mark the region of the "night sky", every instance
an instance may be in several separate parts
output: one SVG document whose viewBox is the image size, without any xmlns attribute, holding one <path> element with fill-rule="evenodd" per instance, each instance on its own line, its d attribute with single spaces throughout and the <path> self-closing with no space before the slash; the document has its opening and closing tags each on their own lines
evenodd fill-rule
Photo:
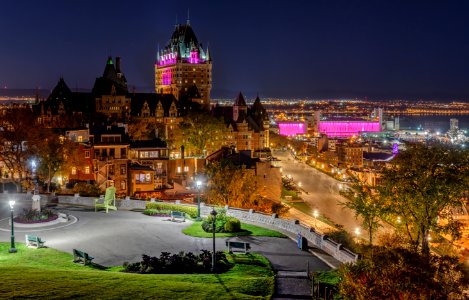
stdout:
<svg viewBox="0 0 469 300">
<path fill-rule="evenodd" d="M 372 1 L 334 0 L 312 1 L 156 1 L 5 1 L 0 4 L 0 86 L 11 88 L 53 88 L 62 75 L 72 89 L 79 88 L 91 89 L 96 77 L 101 76 L 108 55 L 122 56 L 122 67 L 130 86 L 139 91 L 151 91 L 154 79 L 153 68 L 158 43 L 162 48 L 171 36 L 177 16 L 179 23 L 185 23 L 189 8 L 191 25 L 204 48 L 209 44 L 213 62 L 213 97 L 235 97 L 239 90 L 252 97 L 257 93 L 262 97 L 354 98 L 383 99 L 403 98 L 410 99 L 422 99 L 469 100 L 469 1 L 390 1 L 382 0 Z"/>
</svg>

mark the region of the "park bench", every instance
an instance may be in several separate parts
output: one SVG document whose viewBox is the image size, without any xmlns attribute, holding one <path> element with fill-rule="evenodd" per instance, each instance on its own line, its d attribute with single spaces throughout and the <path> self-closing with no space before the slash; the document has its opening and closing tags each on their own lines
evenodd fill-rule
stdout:
<svg viewBox="0 0 469 300">
<path fill-rule="evenodd" d="M 83 262 L 84 265 L 90 264 L 91 262 L 94 258 L 89 255 L 87 253 L 77 249 L 73 249 L 74 261 L 75 262 Z"/>
<path fill-rule="evenodd" d="M 116 192 L 116 188 L 113 186 L 109 186 L 106 190 L 104 197 L 101 197 L 95 200 L 95 212 L 100 208 L 101 208 L 105 209 L 107 214 L 109 209 L 116 210 L 117 210 L 117 208 L 115 202 L 116 198 L 115 196 Z M 99 202 L 103 201 L 102 202 L 102 203 Z"/>
<path fill-rule="evenodd" d="M 40 237 L 32 235 L 25 235 L 26 246 L 30 247 L 34 247 L 39 248 L 44 247 L 45 240 L 44 242 Z"/>
<path fill-rule="evenodd" d="M 239 250 L 239 252 L 244 252 L 246 255 L 248 252 L 249 249 L 250 251 L 250 245 L 248 242 L 238 241 L 231 241 L 227 240 L 226 243 L 227 248 L 228 246 L 228 250 L 230 253 L 236 250 Z"/>
<path fill-rule="evenodd" d="M 176 211 L 172 211 L 170 212 L 171 220 L 172 221 L 176 221 L 176 219 L 182 219 L 182 221 L 185 221 L 185 213 L 183 212 Z"/>
</svg>

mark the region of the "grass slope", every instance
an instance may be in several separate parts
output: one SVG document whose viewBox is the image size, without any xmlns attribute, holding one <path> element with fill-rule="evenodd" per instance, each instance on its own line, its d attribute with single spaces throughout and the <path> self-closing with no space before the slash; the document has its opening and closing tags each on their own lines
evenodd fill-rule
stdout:
<svg viewBox="0 0 469 300">
<path fill-rule="evenodd" d="M 274 237 L 285 238 L 286 236 L 279 232 L 261 227 L 244 223 L 241 223 L 241 227 L 242 231 L 234 233 L 216 233 L 216 237 L 224 237 L 245 236 L 261 236 Z M 182 232 L 187 235 L 195 237 L 212 238 L 213 234 L 206 232 L 202 229 L 201 222 L 195 222 L 184 229 Z"/>
<path fill-rule="evenodd" d="M 9 243 L 0 243 L 0 262 L 2 278 L 0 286 L 0 299 L 24 298 L 57 299 L 79 298 L 84 299 L 232 299 L 270 299 L 274 289 L 274 274 L 267 259 L 258 255 L 228 255 L 229 260 L 235 264 L 231 270 L 225 273 L 216 275 L 210 274 L 153 274 L 146 275 L 119 272 L 122 267 L 114 267 L 103 270 L 90 266 L 85 266 L 71 262 L 74 258 L 70 254 L 47 248 L 37 249 L 29 249 L 23 244 L 17 244 L 18 253 L 12 254 L 8 253 Z"/>
</svg>

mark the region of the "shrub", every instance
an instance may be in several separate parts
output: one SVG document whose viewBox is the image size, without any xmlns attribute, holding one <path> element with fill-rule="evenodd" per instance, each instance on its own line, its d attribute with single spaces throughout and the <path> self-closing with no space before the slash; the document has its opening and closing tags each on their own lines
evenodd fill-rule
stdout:
<svg viewBox="0 0 469 300">
<path fill-rule="evenodd" d="M 73 188 L 73 192 L 78 194 L 79 192 L 80 196 L 86 197 L 88 196 L 92 197 L 96 197 L 103 193 L 99 187 L 99 186 L 83 182 L 79 182 L 78 184 L 77 182 Z"/>
<path fill-rule="evenodd" d="M 212 253 L 207 250 L 202 250 L 200 255 L 196 255 L 191 252 L 185 253 L 184 251 L 177 254 L 173 254 L 166 252 L 162 252 L 159 257 L 151 257 L 147 255 L 142 255 L 142 261 L 135 263 L 124 263 L 124 272 L 148 274 L 169 274 L 192 273 L 207 273 L 211 272 L 212 264 Z M 217 272 L 226 272 L 231 266 L 224 253 L 219 251 L 220 252 L 216 252 L 215 258 L 217 267 Z"/>
<path fill-rule="evenodd" d="M 241 223 L 239 219 L 233 218 L 231 218 L 225 223 L 224 228 L 224 232 L 239 232 L 241 229 Z"/>
<path fill-rule="evenodd" d="M 241 224 L 239 220 L 233 217 L 227 216 L 225 209 L 218 209 L 217 213 L 215 225 L 215 233 L 228 232 L 237 232 L 241 231 Z M 205 232 L 213 232 L 213 227 L 212 222 L 214 216 L 210 215 L 205 219 L 204 219 L 201 225 Z"/>
<path fill-rule="evenodd" d="M 170 210 L 156 209 L 145 209 L 143 213 L 143 214 L 151 216 L 170 216 Z"/>
<path fill-rule="evenodd" d="M 166 203 L 148 202 L 150 203 L 146 203 L 146 209 L 166 210 L 169 211 L 179 211 L 184 212 L 188 215 L 193 219 L 197 217 L 197 208 L 186 206 L 174 204 Z"/>
</svg>

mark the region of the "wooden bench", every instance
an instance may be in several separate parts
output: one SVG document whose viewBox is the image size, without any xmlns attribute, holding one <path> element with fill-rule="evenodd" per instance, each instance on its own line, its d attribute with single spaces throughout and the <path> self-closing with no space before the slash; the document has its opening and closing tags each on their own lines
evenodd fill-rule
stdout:
<svg viewBox="0 0 469 300">
<path fill-rule="evenodd" d="M 89 255 L 87 253 L 77 249 L 73 249 L 74 261 L 75 262 L 83 262 L 84 265 L 90 264 L 91 262 L 94 258 Z"/>
<path fill-rule="evenodd" d="M 182 219 L 182 221 L 185 221 L 185 213 L 183 212 L 176 211 L 172 211 L 170 212 L 171 220 L 172 221 L 176 221 L 176 219 Z"/>
<path fill-rule="evenodd" d="M 44 247 L 45 240 L 44 242 L 40 237 L 32 235 L 25 235 L 26 246 L 30 247 L 34 247 L 39 248 Z"/>
<path fill-rule="evenodd" d="M 236 241 L 228 241 L 227 239 L 226 244 L 227 248 L 228 246 L 228 250 L 231 254 L 234 250 L 239 250 L 239 252 L 244 252 L 244 254 L 247 254 L 250 249 L 250 245 L 248 242 Z"/>
</svg>

